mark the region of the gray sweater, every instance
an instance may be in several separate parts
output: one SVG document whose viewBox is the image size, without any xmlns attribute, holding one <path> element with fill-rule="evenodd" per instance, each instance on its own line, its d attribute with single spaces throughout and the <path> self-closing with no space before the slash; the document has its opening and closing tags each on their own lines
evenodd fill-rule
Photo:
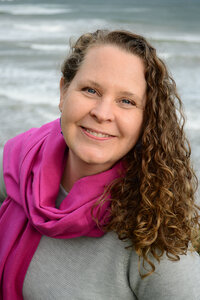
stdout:
<svg viewBox="0 0 200 300">
<path fill-rule="evenodd" d="M 33 300 L 67 299 L 82 300 L 114 300 L 118 299 L 161 300 L 200 300 L 200 256 L 196 253 L 191 254 L 189 251 L 187 256 L 182 256 L 179 262 L 171 262 L 164 255 L 159 265 L 155 260 L 156 272 L 150 276 L 142 280 L 138 272 L 138 257 L 135 251 L 124 249 L 129 244 L 119 240 L 115 233 L 108 233 L 100 238 L 95 238 L 83 237 L 63 240 L 59 239 L 55 239 L 43 236 L 35 253 L 27 271 L 23 287 L 23 295 L 24 299 Z M 6 196 L 6 192 L 1 168 L 0 173 L 0 197 L 2 201 Z M 61 186 L 57 201 L 57 207 L 66 195 Z"/>
</svg>

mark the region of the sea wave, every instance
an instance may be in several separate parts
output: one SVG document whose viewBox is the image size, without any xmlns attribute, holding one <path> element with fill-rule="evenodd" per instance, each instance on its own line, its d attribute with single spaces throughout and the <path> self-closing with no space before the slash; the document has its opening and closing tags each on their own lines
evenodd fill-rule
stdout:
<svg viewBox="0 0 200 300">
<path fill-rule="evenodd" d="M 198 119 L 190 118 L 192 119 L 188 119 L 186 122 L 185 127 L 187 130 L 198 130 L 199 132 L 200 126 L 199 117 Z"/>
<path fill-rule="evenodd" d="M 27 5 L 23 5 L 17 4 L 19 5 L 11 5 L 13 6 L 7 5 L 1 5 L 0 7 L 0 11 L 1 13 L 5 13 L 13 15 L 54 15 L 66 13 L 69 13 L 73 10 L 69 8 L 57 8 L 53 5 L 43 6 L 40 4 L 40 6 L 38 5 L 31 5 L 25 4 Z"/>
<path fill-rule="evenodd" d="M 84 30 L 87 28 L 92 27 L 93 29 L 106 26 L 108 24 L 105 20 L 94 18 L 96 19 L 90 19 L 89 21 L 84 19 L 59 21 L 48 23 L 42 21 L 35 23 L 36 22 L 25 23 L 27 24 L 21 23 L 17 23 L 13 25 L 13 30 L 17 30 L 21 31 L 22 34 L 26 34 L 26 32 L 30 32 L 37 33 L 39 37 L 40 33 L 61 33 L 65 35 L 68 34 L 80 33 L 80 31 Z"/>
<path fill-rule="evenodd" d="M 69 49 L 69 46 L 62 44 L 54 44 L 56 45 L 48 44 L 34 44 L 30 45 L 30 48 L 37 50 L 44 51 L 61 51 L 61 52 L 65 51 Z"/>
<path fill-rule="evenodd" d="M 170 52 L 171 53 L 167 52 L 159 52 L 158 50 L 158 56 L 163 59 L 166 60 L 173 59 L 171 58 L 175 59 L 179 58 L 180 59 L 187 59 L 187 62 L 192 61 L 190 60 L 195 61 L 196 61 L 196 62 L 200 60 L 200 52 L 199 54 L 191 52 L 181 52 L 183 53 L 179 52 L 172 52 L 174 53 Z"/>
<path fill-rule="evenodd" d="M 96 18 L 97 19 L 90 19 L 89 21 L 84 19 L 72 20 L 60 20 L 62 21 L 54 20 L 50 21 L 52 22 L 47 22 L 43 20 L 34 21 L 30 20 L 25 23 L 21 22 L 22 21 L 12 22 L 10 25 L 8 22 L 4 22 L 0 20 L 0 41 L 3 41 L 3 43 L 11 41 L 13 42 L 15 41 L 17 42 L 32 41 L 39 44 L 42 40 L 52 40 L 55 42 L 59 40 L 67 41 L 71 36 L 78 36 L 80 33 L 98 29 L 99 27 L 104 28 L 108 27 L 107 25 L 107 21 Z"/>
<path fill-rule="evenodd" d="M 14 24 L 14 28 L 25 31 L 38 32 L 38 33 L 45 32 L 49 33 L 56 32 L 60 32 L 64 31 L 64 27 L 62 25 L 56 24 L 46 24 L 46 25 L 41 23 L 39 24 L 24 24 L 20 23 L 22 24 Z"/>
<path fill-rule="evenodd" d="M 26 89 L 24 86 L 22 89 L 17 88 L 13 88 L 12 90 L 0 90 L 1 102 L 5 97 L 5 99 L 9 99 L 9 101 L 14 101 L 20 103 L 24 103 L 24 105 L 37 104 L 41 105 L 43 104 L 47 104 L 54 107 L 58 106 L 59 100 L 58 93 L 58 89 L 57 91 L 52 89 L 50 94 L 48 93 L 42 89 L 37 89 L 31 87 Z"/>
<path fill-rule="evenodd" d="M 176 33 L 178 34 L 171 34 L 159 33 L 149 34 L 149 38 L 154 41 L 157 42 L 172 42 L 195 43 L 200 43 L 200 35 L 198 34 L 182 34 L 178 32 Z"/>
</svg>

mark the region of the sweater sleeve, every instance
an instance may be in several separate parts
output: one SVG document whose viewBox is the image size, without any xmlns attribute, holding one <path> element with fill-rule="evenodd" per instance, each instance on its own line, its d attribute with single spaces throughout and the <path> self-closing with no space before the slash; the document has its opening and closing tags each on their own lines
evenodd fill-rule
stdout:
<svg viewBox="0 0 200 300">
<path fill-rule="evenodd" d="M 5 185 L 4 181 L 3 172 L 3 150 L 0 150 L 0 204 L 2 203 L 7 196 Z"/>
<path fill-rule="evenodd" d="M 155 272 L 151 275 L 143 279 L 136 277 L 135 266 L 134 264 L 130 269 L 130 284 L 132 289 L 138 300 L 147 300 L 151 299 L 156 300 L 190 300 L 200 300 L 200 256 L 195 252 L 192 253 L 188 251 L 188 254 L 180 256 L 180 260 L 175 262 L 170 260 L 165 256 L 161 259 L 160 264 L 154 262 L 156 268 Z"/>
</svg>

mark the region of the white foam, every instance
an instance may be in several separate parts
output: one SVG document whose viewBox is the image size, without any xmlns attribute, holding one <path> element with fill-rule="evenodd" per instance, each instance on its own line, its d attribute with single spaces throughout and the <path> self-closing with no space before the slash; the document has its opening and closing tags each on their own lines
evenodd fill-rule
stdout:
<svg viewBox="0 0 200 300">
<path fill-rule="evenodd" d="M 33 44 L 29 46 L 31 47 L 30 48 L 43 51 L 61 51 L 61 52 L 65 51 L 69 49 L 69 46 L 62 44 L 58 44 L 54 45 L 50 44 Z"/>
<path fill-rule="evenodd" d="M 59 117 L 59 111 L 58 109 L 57 113 L 53 113 L 52 111 L 52 113 L 47 110 L 42 110 L 44 111 L 39 111 L 39 114 L 43 117 L 41 118 L 45 118 L 47 121 L 51 121 Z"/>
<path fill-rule="evenodd" d="M 186 129 L 191 130 L 198 130 L 199 132 L 200 128 L 200 124 L 199 111 L 198 100 L 196 104 L 196 106 L 195 104 L 196 109 L 189 110 L 188 108 L 185 112 L 186 114 L 186 125 L 185 123 Z M 197 100 L 199 99 L 195 99 Z"/>
<path fill-rule="evenodd" d="M 64 20 L 58 21 L 60 20 L 54 20 L 50 22 L 48 22 L 41 20 L 36 22 L 32 21 L 24 23 L 25 22 L 18 23 L 14 23 L 13 25 L 13 29 L 18 29 L 22 30 L 38 32 L 39 33 L 38 31 L 50 32 L 61 32 L 68 33 L 71 35 L 70 36 L 75 33 L 77 28 L 77 33 L 80 34 L 80 31 L 84 30 L 86 28 L 90 27 L 95 29 L 101 27 L 108 25 L 108 22 L 104 20 L 96 18 L 88 20 L 79 18 L 80 19 L 70 20 Z"/>
<path fill-rule="evenodd" d="M 65 8 L 57 8 L 53 5 L 49 4 L 48 6 L 40 4 L 40 5 L 35 4 L 33 5 L 28 4 L 24 5 L 21 5 L 20 4 L 16 5 L 8 6 L 10 5 L 4 5 L 0 6 L 0 12 L 8 13 L 14 15 L 52 15 L 57 14 L 70 13 L 72 10 L 69 8 L 63 7 Z"/>
<path fill-rule="evenodd" d="M 178 52 L 170 52 L 172 53 L 166 52 L 159 52 L 158 50 L 158 56 L 163 59 L 166 60 L 170 59 L 171 58 L 175 58 L 188 59 L 186 60 L 191 59 L 200 59 L 200 52 L 199 54 L 197 53 L 193 53 L 192 51 L 187 53 L 185 52 L 182 53 Z"/>
<path fill-rule="evenodd" d="M 168 60 L 166 59 L 168 59 L 174 56 L 172 53 L 162 52 L 160 52 L 159 55 L 160 58 Z"/>
<path fill-rule="evenodd" d="M 3 80 L 4 84 L 0 85 L 0 92 L 1 98 L 9 98 L 15 101 L 20 102 L 27 104 L 33 103 L 34 104 L 47 104 L 55 106 L 59 102 L 55 99 L 59 99 L 59 82 L 61 74 L 59 70 L 53 70 L 55 71 L 44 69 L 33 69 L 18 67 L 12 69 L 8 66 L 4 69 Z M 12 84 L 12 90 L 10 87 Z M 12 73 L 12 78 L 10 77 Z"/>
<path fill-rule="evenodd" d="M 55 42 L 55 38 L 63 41 L 67 43 L 69 36 L 78 36 L 82 32 L 91 31 L 89 30 L 94 30 L 100 27 L 107 27 L 107 22 L 103 20 L 99 19 L 92 19 L 88 22 L 89 21 L 84 19 L 70 20 L 62 20 L 54 19 L 50 22 L 42 19 L 35 21 L 34 19 L 30 19 L 25 22 L 19 20 L 15 22 L 10 23 L 9 21 L 3 23 L 0 19 L 0 41 L 14 41 L 18 42 L 29 41 L 33 41 L 33 43 L 38 43 L 38 40 L 49 39 Z"/>
<path fill-rule="evenodd" d="M 154 32 L 150 32 L 152 33 L 149 33 L 150 38 L 156 41 L 160 41 L 164 42 L 166 41 L 173 42 L 177 42 L 196 43 L 200 43 L 200 35 L 198 34 L 193 34 L 179 33 L 177 32 L 176 34 L 170 33 L 161 32 L 163 33 Z"/>
<path fill-rule="evenodd" d="M 8 24 L 2 24 L 0 27 L 0 38 L 3 42 L 8 41 L 17 41 L 15 42 L 24 41 L 30 41 L 40 39 L 48 38 L 53 39 L 56 37 L 56 39 L 61 38 L 63 38 L 65 33 L 65 40 L 66 42 L 65 26 L 60 25 L 56 23 L 52 24 L 46 24 L 42 22 L 38 22 L 37 24 L 32 23 L 26 24 L 13 24 L 13 26 L 9 26 Z"/>
<path fill-rule="evenodd" d="M 1 89 L 0 87 L 0 92 L 1 98 L 6 98 L 11 99 L 17 102 L 21 102 L 25 104 L 25 105 L 30 104 L 39 104 L 37 105 L 47 104 L 50 106 L 54 106 L 52 107 L 58 106 L 59 100 L 58 91 L 52 89 L 50 94 L 49 93 L 40 87 L 41 88 L 26 87 L 28 88 L 22 87 L 21 90 L 18 86 L 18 88 L 12 88 L 12 90 L 6 89 Z"/>
<path fill-rule="evenodd" d="M 198 120 L 192 121 L 193 120 L 188 120 L 185 125 L 185 128 L 189 130 L 195 130 L 199 131 L 200 129 L 200 122 L 199 124 Z"/>
<path fill-rule="evenodd" d="M 63 26 L 56 24 L 43 24 L 39 23 L 41 24 L 14 24 L 14 28 L 19 29 L 25 30 L 31 32 L 29 31 L 36 32 L 47 32 L 51 33 L 56 32 L 60 32 L 64 30 Z"/>
</svg>

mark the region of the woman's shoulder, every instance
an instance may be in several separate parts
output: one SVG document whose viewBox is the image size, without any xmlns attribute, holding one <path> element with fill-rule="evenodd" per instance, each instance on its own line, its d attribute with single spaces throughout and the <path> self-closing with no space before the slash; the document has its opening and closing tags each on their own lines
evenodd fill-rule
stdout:
<svg viewBox="0 0 200 300">
<path fill-rule="evenodd" d="M 27 145 L 28 143 L 33 144 L 47 135 L 51 132 L 53 126 L 55 126 L 59 127 L 59 119 L 57 119 L 55 120 L 50 122 L 43 125 L 39 127 L 34 127 L 24 132 L 19 134 L 12 138 L 7 141 L 4 147 L 4 149 L 11 145 L 15 146 L 16 147 L 23 143 L 24 142 L 26 142 L 23 146 Z"/>
<path fill-rule="evenodd" d="M 200 257 L 198 253 L 188 250 L 187 255 L 180 255 L 180 260 L 176 261 L 169 260 L 165 252 L 161 259 L 159 264 L 152 256 L 150 259 L 155 265 L 155 272 L 143 279 L 141 277 L 138 270 L 138 256 L 136 252 L 133 248 L 125 249 L 126 247 L 130 246 L 130 242 L 128 240 L 124 242 L 118 239 L 117 234 L 111 232 L 104 235 L 103 239 L 108 248 L 113 249 L 113 254 L 115 254 L 115 258 L 118 263 L 121 263 L 121 269 L 124 273 L 132 291 L 137 298 L 141 300 L 147 300 L 151 299 L 158 300 L 169 300 L 173 299 L 180 300 L 190 299 L 195 300 L 200 300 Z M 144 274 L 148 273 L 149 267 L 147 263 L 143 268 L 142 261 L 141 262 L 141 266 L 140 273 Z"/>
<path fill-rule="evenodd" d="M 7 141 L 4 147 L 3 160 L 3 164 L 4 172 L 12 166 L 14 169 L 16 164 L 18 168 L 26 155 L 31 149 L 35 147 L 35 146 L 40 147 L 40 144 L 43 143 L 44 139 L 49 135 L 52 130 L 53 126 L 58 130 L 59 130 L 59 119 L 55 119 L 57 120 L 44 124 L 43 126 L 36 128 L 32 128 L 27 131 L 16 136 Z"/>
<path fill-rule="evenodd" d="M 51 131 L 53 126 L 58 130 L 60 129 L 59 118 L 53 121 L 45 124 L 40 127 L 35 127 L 28 130 L 15 136 L 7 141 L 4 147 L 0 152 L 0 200 L 3 201 L 6 196 L 6 191 L 4 178 L 3 173 L 7 171 L 14 170 L 14 174 L 18 174 L 20 166 L 24 158 L 29 151 L 33 147 L 42 141 L 47 136 L 48 136 Z"/>
<path fill-rule="evenodd" d="M 151 257 L 151 259 L 155 265 L 155 272 L 143 279 L 136 277 L 135 268 L 135 255 L 130 261 L 130 281 L 132 288 L 139 299 L 146 300 L 152 299 L 157 300 L 172 300 L 170 299 L 182 300 L 191 299 L 196 300 L 200 299 L 200 256 L 195 252 L 188 251 L 187 255 L 180 255 L 180 260 L 176 261 L 173 261 L 168 258 L 166 254 L 163 255 L 159 263 Z M 141 269 L 141 273 L 147 273 L 143 267 Z"/>
</svg>

